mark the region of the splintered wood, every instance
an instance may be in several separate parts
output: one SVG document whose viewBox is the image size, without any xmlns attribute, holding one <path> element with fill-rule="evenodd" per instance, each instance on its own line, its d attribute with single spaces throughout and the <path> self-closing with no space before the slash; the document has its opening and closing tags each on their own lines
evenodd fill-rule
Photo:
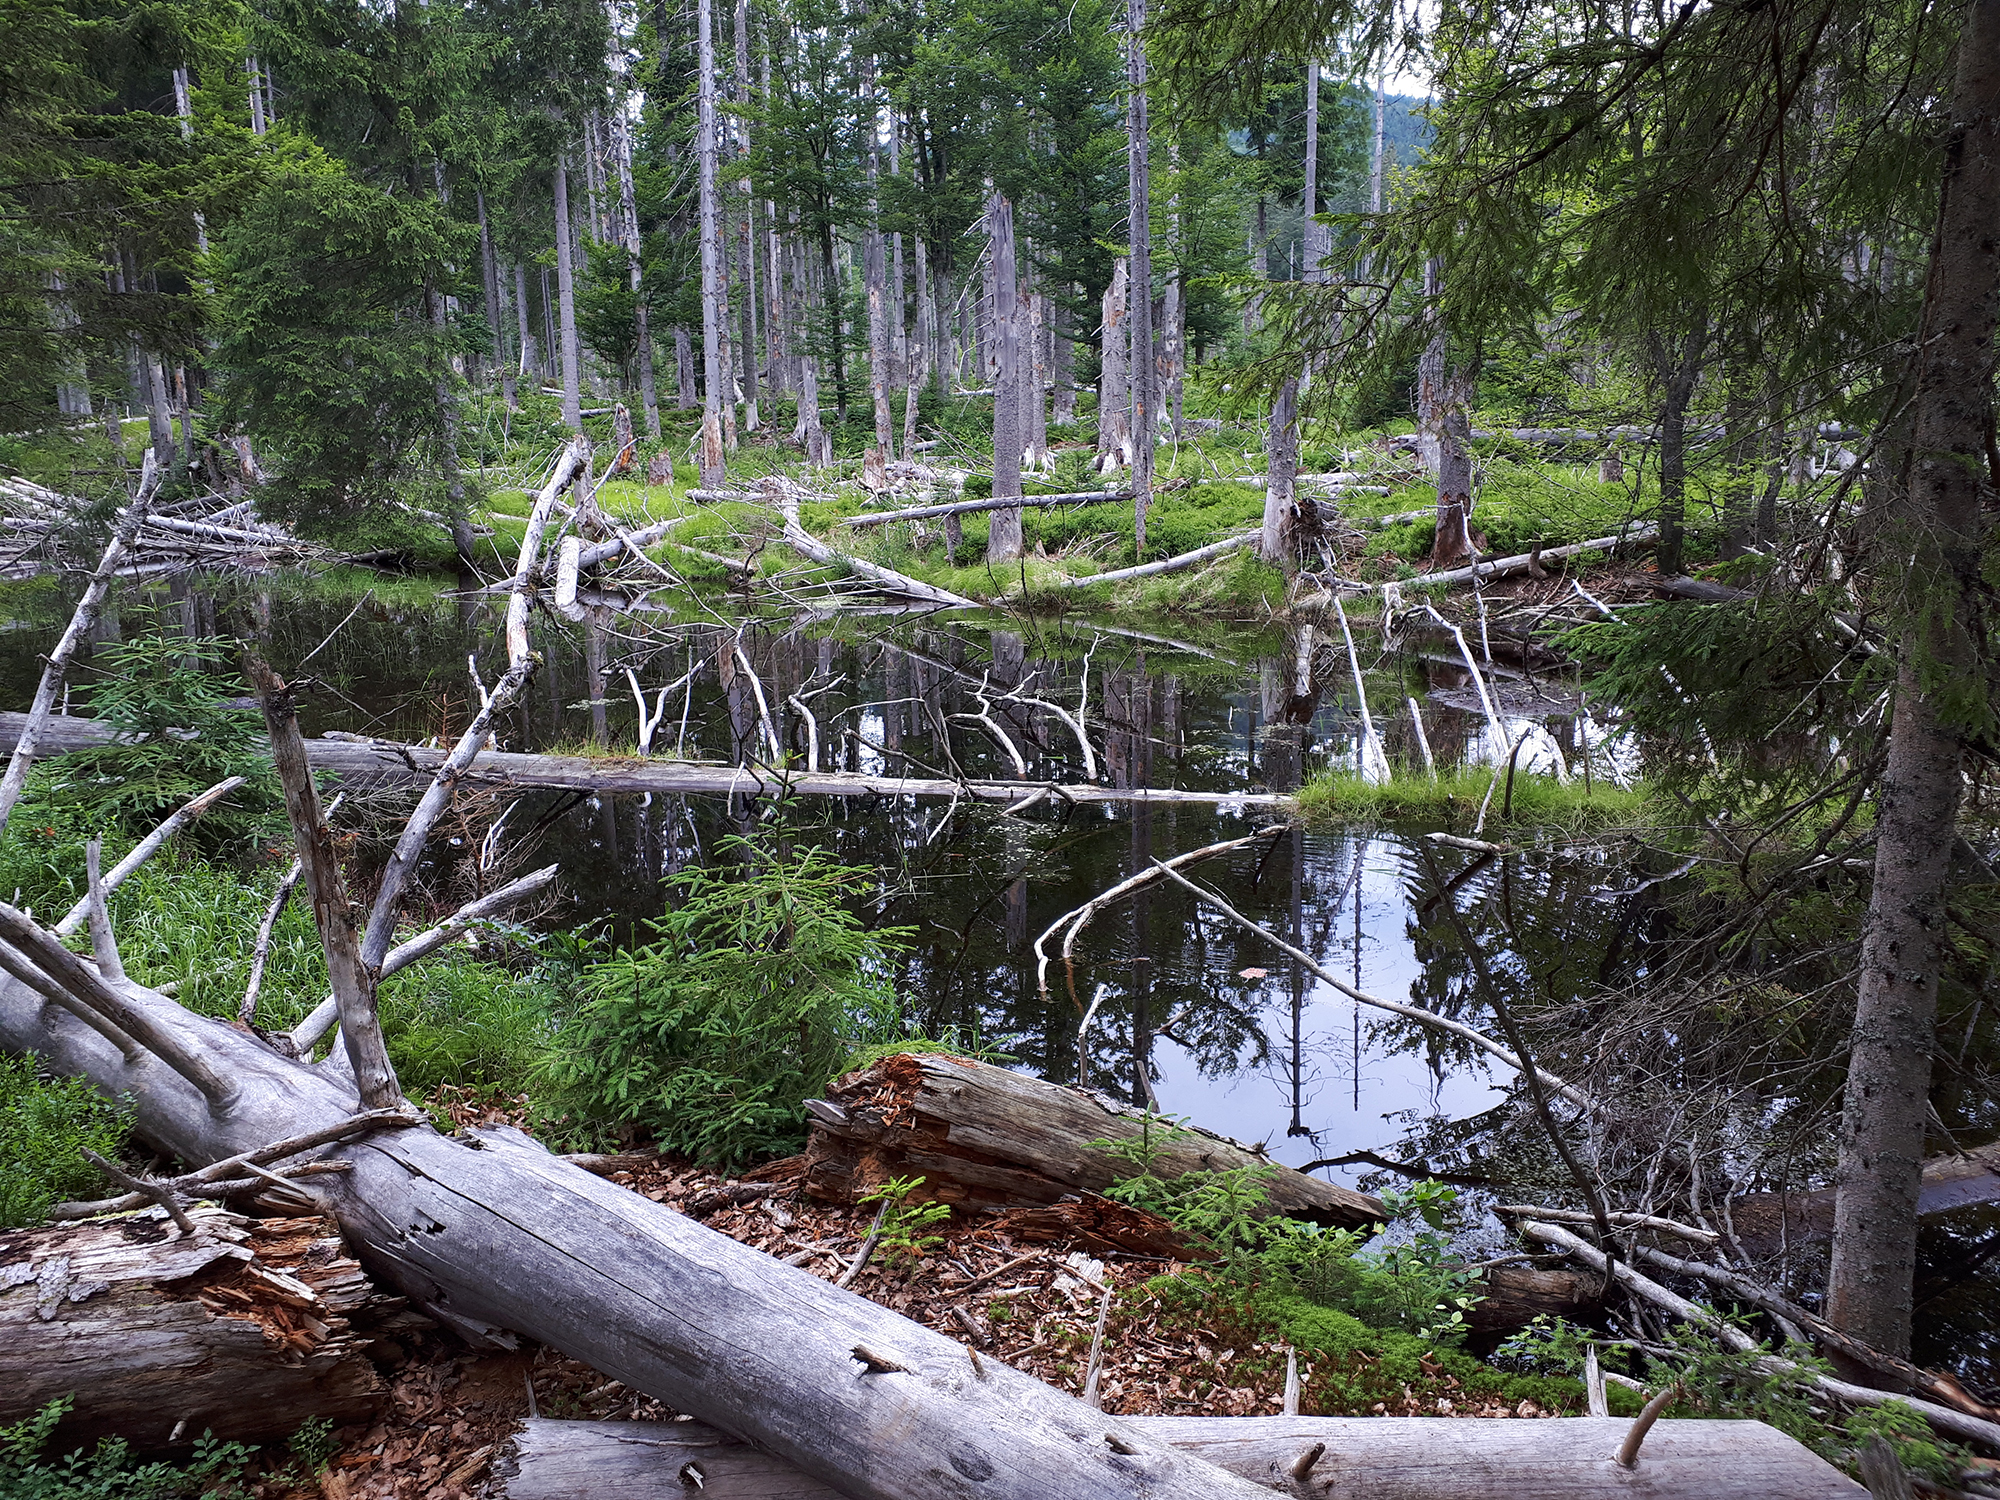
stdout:
<svg viewBox="0 0 2000 1500">
<path fill-rule="evenodd" d="M 404 1305 L 374 1288 L 342 1249 L 336 1229 L 318 1218 L 252 1220 L 216 1208 L 195 1207 L 193 1236 L 181 1235 L 157 1208 L 82 1224 L 0 1233 L 0 1423 L 15 1422 L 63 1395 L 76 1401 L 61 1438 L 78 1442 L 117 1432 L 142 1445 L 162 1445 L 178 1427 L 191 1439 L 207 1429 L 227 1438 L 283 1439 L 313 1416 L 349 1422 L 377 1410 L 387 1390 L 364 1351 L 371 1339 Z"/>
</svg>

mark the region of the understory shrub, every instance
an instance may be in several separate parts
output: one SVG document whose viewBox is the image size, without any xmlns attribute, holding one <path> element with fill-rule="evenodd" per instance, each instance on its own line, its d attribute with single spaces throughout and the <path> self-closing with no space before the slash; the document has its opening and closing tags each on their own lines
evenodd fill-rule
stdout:
<svg viewBox="0 0 2000 1500">
<path fill-rule="evenodd" d="M 587 968 L 580 984 L 578 1009 L 557 1035 L 539 1072 L 554 1093 L 546 1107 L 571 1106 L 600 1121 L 636 1124 L 668 1148 L 725 1168 L 794 1149 L 803 1137 L 802 1101 L 822 1090 L 854 1048 L 898 1036 L 902 1014 L 888 976 L 888 958 L 901 950 L 907 929 L 867 930 L 842 901 L 861 894 L 874 872 L 836 864 L 820 849 L 778 854 L 742 837 L 720 843 L 715 864 L 671 877 L 669 911 L 650 925 L 654 941 Z"/>
<path fill-rule="evenodd" d="M 103 1095 L 84 1079 L 39 1077 L 35 1058 L 0 1056 L 0 1229 L 39 1224 L 51 1205 L 64 1200 L 96 1197 L 101 1178 L 81 1153 L 86 1149 L 115 1160 L 130 1127 L 129 1109 Z"/>
<path fill-rule="evenodd" d="M 44 1453 L 71 1403 L 64 1397 L 17 1423 L 0 1427 L 0 1495 L 7 1500 L 182 1500 L 186 1496 L 207 1500 L 228 1500 L 251 1493 L 242 1478 L 256 1448 L 238 1443 L 218 1441 L 206 1433 L 194 1443 L 192 1456 L 184 1465 L 162 1461 L 139 1463 L 123 1438 L 106 1438 L 89 1454 L 80 1449 L 60 1457 Z"/>
</svg>

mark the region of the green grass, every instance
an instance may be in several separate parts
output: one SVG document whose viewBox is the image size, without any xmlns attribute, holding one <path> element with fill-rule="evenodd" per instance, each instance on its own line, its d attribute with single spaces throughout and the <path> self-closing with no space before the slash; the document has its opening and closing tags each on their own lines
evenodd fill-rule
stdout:
<svg viewBox="0 0 2000 1500">
<path fill-rule="evenodd" d="M 1333 824 L 1411 821 L 1464 833 L 1469 832 L 1495 780 L 1495 768 L 1463 766 L 1442 770 L 1437 777 L 1398 773 L 1385 783 L 1375 785 L 1348 771 L 1324 771 L 1308 781 L 1297 795 L 1298 810 L 1310 822 Z M 1568 830 L 1645 821 L 1649 798 L 1643 788 L 1622 789 L 1598 777 L 1587 787 L 1579 774 L 1566 785 L 1546 776 L 1516 771 L 1510 808 L 1506 802 L 1506 770 L 1501 766 L 1489 806 L 1484 830 L 1491 836 L 1504 829 L 1553 827 Z"/>
</svg>

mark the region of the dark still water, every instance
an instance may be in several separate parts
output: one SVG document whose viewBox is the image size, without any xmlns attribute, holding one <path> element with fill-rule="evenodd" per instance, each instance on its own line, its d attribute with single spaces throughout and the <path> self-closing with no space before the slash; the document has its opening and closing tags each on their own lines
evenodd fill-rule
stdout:
<svg viewBox="0 0 2000 1500">
<path fill-rule="evenodd" d="M 1293 1165 L 1380 1148 L 1422 1123 L 1468 1120 L 1502 1101 L 1484 1064 L 1342 996 L 1262 941 L 1199 909 L 1185 890 L 1158 886 L 1104 910 L 1080 936 L 1067 966 L 1051 938 L 1044 991 L 1032 944 L 1052 921 L 1159 858 L 1246 834 L 1272 821 L 1268 808 L 1043 803 L 1014 817 L 972 799 L 800 798 L 782 807 L 709 797 L 601 797 L 530 791 L 475 798 L 465 823 L 436 846 L 440 860 L 487 860 L 492 874 L 560 862 L 565 900 L 553 922 L 622 939 L 662 906 L 660 881 L 733 832 L 816 842 L 873 873 L 872 924 L 911 929 L 899 979 L 914 1023 L 933 1035 L 954 1027 L 1049 1077 L 1089 1084 L 1270 1149 Z M 1320 679 L 1299 697 L 1292 644 L 1276 634 L 1194 644 L 1100 620 L 1033 624 L 1002 616 L 859 614 L 829 620 L 606 614 L 575 622 L 538 611 L 532 630 L 545 662 L 501 733 L 505 749 L 635 748 L 643 712 L 654 752 L 732 763 L 816 754 L 822 767 L 940 778 L 1013 776 L 1226 793 L 1292 789 L 1321 766 L 1360 766 L 1360 720 L 1345 649 L 1320 653 Z M 490 684 L 504 667 L 500 597 L 338 572 L 322 577 L 181 576 L 147 585 L 104 617 L 97 643 L 143 634 L 243 637 L 289 678 L 311 677 L 304 727 L 419 741 L 456 735 L 475 703 L 468 660 Z M 1378 829 L 1292 829 L 1194 872 L 1361 990 L 1477 1015 L 1430 895 L 1468 860 Z M 1419 764 L 1413 703 L 1438 763 L 1495 760 L 1496 729 L 1472 701 L 1464 672 L 1414 649 L 1389 656 L 1361 641 L 1377 732 L 1390 762 Z M 1591 898 L 1613 875 L 1568 864 L 1515 878 L 1509 901 L 1532 909 L 1533 946 L 1555 946 L 1580 926 L 1592 942 L 1613 908 Z M 54 589 L 17 597 L 0 692 L 22 704 L 67 608 Z M 1599 775 L 1616 772 L 1619 753 L 1587 717 L 1502 717 L 1507 741 L 1529 736 L 1521 765 L 1569 763 L 1592 742 Z M 1476 906 L 1491 872 L 1466 879 L 1454 899 Z"/>
</svg>

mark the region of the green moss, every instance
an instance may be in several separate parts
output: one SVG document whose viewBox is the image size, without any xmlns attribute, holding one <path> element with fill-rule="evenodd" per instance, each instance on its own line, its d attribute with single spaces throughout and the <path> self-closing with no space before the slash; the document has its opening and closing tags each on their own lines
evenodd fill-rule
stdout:
<svg viewBox="0 0 2000 1500">
<path fill-rule="evenodd" d="M 1436 778 L 1400 774 L 1381 784 L 1371 783 L 1349 771 L 1325 771 L 1313 776 L 1297 794 L 1297 806 L 1308 821 L 1327 824 L 1413 821 L 1468 832 L 1495 779 L 1496 768 L 1463 766 L 1441 771 Z M 1579 775 L 1565 785 L 1549 777 L 1516 772 L 1510 809 L 1506 804 L 1504 765 L 1488 807 L 1485 829 L 1490 834 L 1506 828 L 1558 827 L 1564 830 L 1647 821 L 1648 793 L 1642 788 L 1620 788 L 1608 781 L 1594 778 L 1588 787 Z"/>
</svg>

